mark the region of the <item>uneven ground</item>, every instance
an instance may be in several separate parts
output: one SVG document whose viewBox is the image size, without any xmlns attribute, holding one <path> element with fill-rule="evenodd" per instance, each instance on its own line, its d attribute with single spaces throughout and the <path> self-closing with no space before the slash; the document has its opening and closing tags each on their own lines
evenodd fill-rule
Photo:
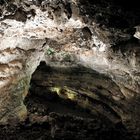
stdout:
<svg viewBox="0 0 140 140">
<path fill-rule="evenodd" d="M 26 120 L 27 121 L 16 126 L 1 126 L 0 129 L 0 139 L 5 140 L 49 140 L 54 139 L 63 140 L 61 139 L 68 140 L 79 140 L 77 139 L 84 140 L 109 140 L 111 139 L 122 140 L 128 139 L 132 140 L 135 138 L 134 137 L 132 133 L 128 133 L 121 123 L 116 125 L 112 124 L 109 120 L 100 116 L 95 116 L 91 115 L 81 108 L 80 111 L 74 105 L 73 107 L 73 103 L 64 101 L 59 99 L 54 99 L 50 101 L 48 100 L 44 100 L 43 98 L 35 96 L 30 96 L 27 101 L 29 112 L 29 118 Z M 58 111 L 53 109 L 55 108 L 59 109 Z M 54 105 L 54 101 L 56 102 Z M 72 107 L 69 106 L 71 105 Z"/>
</svg>

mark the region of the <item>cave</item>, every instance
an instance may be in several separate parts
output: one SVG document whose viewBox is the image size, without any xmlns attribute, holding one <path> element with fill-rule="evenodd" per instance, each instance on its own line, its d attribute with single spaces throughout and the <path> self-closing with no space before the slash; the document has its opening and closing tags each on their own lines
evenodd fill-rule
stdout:
<svg viewBox="0 0 140 140">
<path fill-rule="evenodd" d="M 25 99 L 25 104 L 29 113 L 31 123 L 35 124 L 38 122 L 45 128 L 47 122 L 47 133 L 39 129 L 35 130 L 36 131 L 29 134 L 23 134 L 31 136 L 34 133 L 39 132 L 42 136 L 42 138 L 69 139 L 104 139 L 104 140 L 112 138 L 112 139 L 116 139 L 116 134 L 118 139 L 128 139 L 130 134 L 126 129 L 124 125 L 118 112 L 118 110 L 123 111 L 119 104 L 116 101 L 120 98 L 124 98 L 119 95 L 115 97 L 113 92 L 118 92 L 119 89 L 115 83 L 111 79 L 104 75 L 92 70 L 92 69 L 84 67 L 80 65 L 63 67 L 65 66 L 53 66 L 47 65 L 45 62 L 41 62 L 32 76 L 28 95 Z M 33 137 L 37 138 L 38 134 Z"/>
<path fill-rule="evenodd" d="M 59 67 L 52 66 L 48 66 L 45 62 L 41 62 L 34 73 L 33 74 L 30 83 L 29 93 L 25 100 L 25 101 L 29 99 L 32 100 L 32 97 L 36 96 L 41 98 L 45 98 L 48 102 L 52 102 L 52 105 L 57 102 L 56 106 L 59 108 L 58 109 L 53 107 L 52 110 L 50 106 L 50 112 L 53 112 L 53 109 L 55 109 L 55 112 L 60 111 L 59 113 L 63 114 L 63 110 L 62 108 L 62 113 L 60 108 L 65 106 L 65 103 L 68 108 L 72 107 L 77 108 L 79 108 L 78 107 L 82 109 L 83 107 L 83 111 L 88 112 L 91 114 L 99 116 L 103 116 L 104 118 L 108 118 L 112 123 L 117 124 L 121 123 L 121 118 L 119 114 L 115 109 L 116 107 L 117 109 L 117 104 L 114 100 L 124 99 L 124 96 L 120 94 L 121 95 L 115 96 L 115 93 L 119 93 L 119 89 L 118 87 L 111 79 L 104 75 L 92 70 L 92 69 L 84 67 L 80 65 L 64 67 L 59 66 Z M 64 105 L 60 105 L 61 107 L 59 107 L 59 101 L 63 103 L 64 101 Z M 69 110 L 64 113 L 69 114 Z M 46 107 L 49 106 L 46 103 Z M 88 117 L 88 114 L 84 115 Z M 27 104 L 27 108 L 28 108 L 28 102 Z M 29 105 L 30 108 L 32 106 L 30 105 Z M 118 107 L 119 109 L 119 104 Z M 49 107 L 48 110 L 49 112 Z M 77 112 L 78 113 L 78 109 Z"/>
<path fill-rule="evenodd" d="M 108 140 L 113 139 L 122 140 L 139 140 L 140 138 L 140 44 L 140 10 L 137 1 L 131 1 L 124 3 L 120 0 L 47 0 L 1 0 L 0 3 L 0 139 L 13 140 L 44 140 L 48 139 L 73 140 Z"/>
</svg>

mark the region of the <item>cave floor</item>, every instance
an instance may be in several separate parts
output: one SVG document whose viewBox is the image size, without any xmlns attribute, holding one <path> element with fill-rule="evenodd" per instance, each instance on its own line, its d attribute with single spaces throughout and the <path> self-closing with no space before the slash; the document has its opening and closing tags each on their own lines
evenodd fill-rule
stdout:
<svg viewBox="0 0 140 140">
<path fill-rule="evenodd" d="M 5 125 L 7 126 L 1 126 L 0 129 L 0 139 L 3 140 L 54 140 L 52 139 L 61 140 L 108 140 L 112 139 L 121 140 L 129 140 L 134 139 L 131 134 L 126 131 L 122 124 L 119 124 L 115 125 L 108 120 L 104 118 L 101 117 L 103 116 L 95 116 L 91 114 L 89 110 L 86 110 L 77 106 L 77 105 L 69 100 L 64 100 L 56 96 L 50 97 L 51 98 L 46 98 L 31 94 L 29 94 L 25 101 L 28 111 L 28 117 L 25 122 L 15 125 L 11 126 Z"/>
</svg>

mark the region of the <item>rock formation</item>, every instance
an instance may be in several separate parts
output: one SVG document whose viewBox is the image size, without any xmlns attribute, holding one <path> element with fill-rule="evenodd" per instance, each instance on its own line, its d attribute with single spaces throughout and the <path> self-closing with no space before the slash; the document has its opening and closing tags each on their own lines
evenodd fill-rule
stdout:
<svg viewBox="0 0 140 140">
<path fill-rule="evenodd" d="M 88 68 L 87 74 L 90 73 L 89 83 L 78 75 L 77 80 L 86 83 L 84 88 L 84 84 L 78 85 L 83 87 L 83 91 L 79 92 L 79 94 L 85 94 L 87 98 L 93 99 L 88 107 L 98 111 L 99 113 L 103 114 L 115 123 L 121 120 L 124 125 L 131 130 L 140 131 L 140 124 L 139 117 L 140 113 L 139 109 L 140 87 L 140 26 L 140 13 L 139 8 L 136 3 L 134 4 L 130 2 L 131 6 L 122 5 L 121 1 L 97 0 L 93 1 L 75 0 L 24 0 L 25 1 L 17 0 L 4 0 L 0 2 L 0 113 L 0 123 L 2 124 L 24 120 L 26 118 L 27 112 L 26 108 L 23 102 L 28 92 L 31 78 L 32 75 L 41 61 L 45 61 L 47 65 L 54 67 L 74 69 L 76 67 L 76 71 L 72 70 L 71 78 L 76 72 L 77 74 L 82 72 L 78 68 L 82 66 Z M 78 96 L 76 92 L 72 91 L 72 97 Z M 84 99 L 80 99 L 84 104 Z M 93 102 L 96 100 L 97 104 Z"/>
</svg>

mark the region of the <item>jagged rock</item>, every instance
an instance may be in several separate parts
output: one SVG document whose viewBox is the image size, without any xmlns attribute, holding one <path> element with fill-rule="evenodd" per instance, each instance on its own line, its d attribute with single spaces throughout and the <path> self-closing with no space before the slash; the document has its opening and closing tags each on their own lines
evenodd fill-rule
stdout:
<svg viewBox="0 0 140 140">
<path fill-rule="evenodd" d="M 119 109 L 115 109 L 115 111 L 120 117 L 122 122 L 129 128 L 139 131 L 140 127 L 139 115 L 140 113 L 139 109 L 140 75 L 139 77 L 140 69 L 140 60 L 139 53 L 140 55 L 139 31 L 139 27 L 135 27 L 139 24 L 140 12 L 135 4 L 130 7 L 125 6 L 119 1 L 117 5 L 113 2 L 100 0 L 92 2 L 91 1 L 75 0 L 60 0 L 32 1 L 28 0 L 22 1 L 11 1 L 5 0 L 0 2 L 0 90 L 0 122 L 3 123 L 14 122 L 20 120 L 24 120 L 27 112 L 25 107 L 23 101 L 28 92 L 29 85 L 32 73 L 33 73 L 41 61 L 45 61 L 48 65 L 61 67 L 63 66 L 67 67 L 72 66 L 82 65 L 91 69 L 109 78 L 111 84 L 115 83 L 115 87 L 107 84 L 105 88 L 111 90 L 113 102 L 121 103 Z M 100 86 L 102 87 L 103 81 L 101 81 Z M 124 112 L 119 111 L 123 108 Z"/>
<path fill-rule="evenodd" d="M 136 31 L 134 35 L 136 38 L 140 39 L 140 27 L 138 25 L 136 28 Z"/>
<path fill-rule="evenodd" d="M 6 37 L 8 38 L 3 37 L 2 39 L 1 37 L 0 50 L 0 86 L 1 90 L 0 93 L 1 103 L 0 107 L 1 113 L 0 112 L 1 123 L 4 123 L 8 121 L 8 119 L 16 118 L 17 115 L 19 119 L 24 120 L 27 112 L 25 107 L 23 103 L 23 101 L 26 96 L 28 92 L 29 84 L 31 76 L 31 75 L 34 71 L 42 58 L 42 56 L 44 53 L 44 51 L 42 47 L 45 41 L 46 40 L 31 40 L 26 38 L 14 37 Z"/>
</svg>

